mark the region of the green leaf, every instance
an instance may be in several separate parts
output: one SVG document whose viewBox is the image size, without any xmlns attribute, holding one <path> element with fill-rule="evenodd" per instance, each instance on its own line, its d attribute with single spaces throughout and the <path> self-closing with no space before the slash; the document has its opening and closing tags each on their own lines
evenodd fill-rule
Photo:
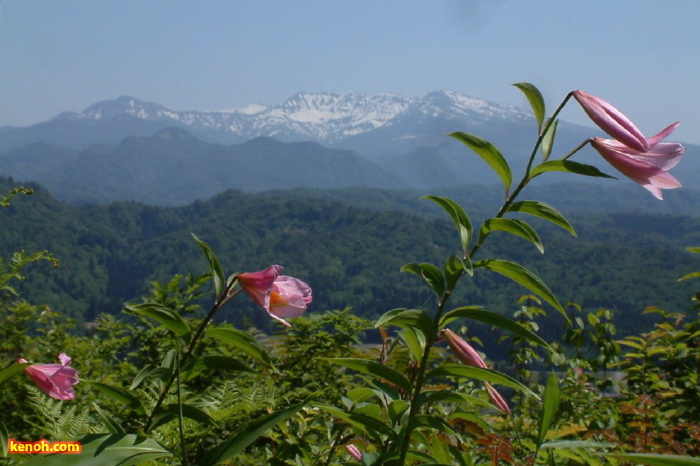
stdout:
<svg viewBox="0 0 700 466">
<path fill-rule="evenodd" d="M 539 397 L 526 386 L 509 376 L 499 372 L 488 369 L 484 369 L 471 366 L 461 365 L 453 365 L 447 364 L 430 371 L 425 378 L 444 377 L 462 377 L 471 378 L 482 381 L 501 385 L 512 388 L 525 393 L 539 400 Z"/>
<path fill-rule="evenodd" d="M 506 212 L 521 212 L 536 216 L 553 223 L 561 227 L 570 232 L 573 236 L 577 236 L 575 231 L 569 222 L 564 217 L 564 216 L 551 206 L 545 203 L 537 201 L 526 201 L 528 200 L 514 203 L 509 206 Z"/>
<path fill-rule="evenodd" d="M 700 270 L 699 272 L 695 272 L 687 274 L 680 278 L 678 281 L 682 281 L 695 278 L 699 278 L 700 276 Z"/>
<path fill-rule="evenodd" d="M 520 284 L 539 296 L 550 304 L 556 309 L 569 321 L 567 314 L 555 296 L 542 280 L 529 270 L 522 266 L 513 262 L 504 260 L 482 260 L 474 264 L 475 267 L 483 267 L 507 277 Z"/>
<path fill-rule="evenodd" d="M 556 376 L 552 373 L 548 379 L 544 394 L 543 407 L 542 415 L 540 421 L 538 441 L 538 445 L 542 444 L 548 431 L 551 426 L 560 404 L 561 394 Z"/>
<path fill-rule="evenodd" d="M 453 254 L 451 254 L 445 263 L 444 270 L 446 281 L 446 287 L 451 290 L 455 287 L 459 279 L 465 272 L 473 276 L 473 271 L 471 262 L 468 256 L 466 257 L 466 261 Z"/>
<path fill-rule="evenodd" d="M 240 434 L 228 440 L 204 456 L 200 464 L 202 466 L 211 466 L 222 462 L 239 453 L 270 429 L 293 416 L 303 407 L 302 403 L 277 411 L 256 420 L 243 429 Z"/>
<path fill-rule="evenodd" d="M 4 382 L 8 379 L 17 374 L 23 372 L 27 367 L 31 365 L 31 363 L 18 363 L 14 362 L 0 372 L 0 384 Z"/>
<path fill-rule="evenodd" d="M 160 426 L 179 418 L 180 409 L 180 405 L 173 403 L 171 404 L 161 405 L 154 417 L 152 424 L 149 430 L 153 430 Z M 217 421 L 204 411 L 197 407 L 189 404 L 182 404 L 182 416 L 191 419 L 206 425 L 218 427 Z"/>
<path fill-rule="evenodd" d="M 410 407 L 409 403 L 403 400 L 399 399 L 400 400 L 394 400 L 390 402 L 387 408 L 388 413 L 391 420 L 395 426 L 398 422 L 398 421 L 403 415 Z"/>
<path fill-rule="evenodd" d="M 102 421 L 104 425 L 110 433 L 115 434 L 124 434 L 126 433 L 120 423 L 117 421 L 109 414 L 100 408 L 100 407 L 97 403 L 93 402 L 92 405 Z"/>
<path fill-rule="evenodd" d="M 132 434 L 90 434 L 78 440 L 82 446 L 81 454 L 63 454 L 45 455 L 34 457 L 24 464 L 30 466 L 79 466 L 112 465 L 127 466 L 139 464 L 159 458 L 172 457 L 173 453 L 159 444 L 152 438 L 142 437 Z"/>
<path fill-rule="evenodd" d="M 556 171 L 576 174 L 593 177 L 601 177 L 605 178 L 616 179 L 615 177 L 606 174 L 602 172 L 597 168 L 591 165 L 581 163 L 568 160 L 554 160 L 550 161 L 547 161 L 533 168 L 530 174 L 530 179 L 531 179 L 545 172 Z"/>
<path fill-rule="evenodd" d="M 399 334 L 406 344 L 410 351 L 416 361 L 420 361 L 422 357 L 426 342 L 425 336 L 420 332 L 416 332 L 417 329 L 411 328 L 405 328 L 398 332 Z"/>
<path fill-rule="evenodd" d="M 686 247 L 685 249 L 690 252 L 693 253 L 700 253 L 700 247 Z"/>
<path fill-rule="evenodd" d="M 387 366 L 371 361 L 359 358 L 317 358 L 323 360 L 346 367 L 353 370 L 385 380 L 393 384 L 407 392 L 411 392 L 411 384 L 405 377 L 393 369 Z"/>
<path fill-rule="evenodd" d="M 154 377 L 158 378 L 164 381 L 168 379 L 171 376 L 172 372 L 169 368 L 165 367 L 153 367 L 147 364 L 135 377 L 132 383 L 129 388 L 129 390 L 135 390 L 143 381 L 148 379 Z"/>
<path fill-rule="evenodd" d="M 395 309 L 385 313 L 375 324 L 375 328 L 382 327 L 388 325 L 392 325 L 404 328 L 415 328 L 421 331 L 426 338 L 431 338 L 434 334 L 435 330 L 432 318 L 426 311 L 414 309 L 409 310 L 403 309 Z"/>
<path fill-rule="evenodd" d="M 177 336 L 180 337 L 190 334 L 191 330 L 189 326 L 185 321 L 178 313 L 159 304 L 153 303 L 142 303 L 144 304 L 126 305 L 125 310 L 131 314 L 152 318 L 172 332 Z"/>
<path fill-rule="evenodd" d="M 669 455 L 642 453 L 609 453 L 604 456 L 617 458 L 631 462 L 635 464 L 639 464 L 655 466 L 683 466 L 700 465 L 700 458 L 696 457 Z"/>
<path fill-rule="evenodd" d="M 457 392 L 453 390 L 435 390 L 431 391 L 426 391 L 422 392 L 419 398 L 419 405 L 425 405 L 429 406 L 436 403 L 452 402 L 455 403 L 464 403 L 470 405 L 479 405 L 487 408 L 492 406 L 490 403 L 483 399 L 478 397 Z"/>
<path fill-rule="evenodd" d="M 401 268 L 401 272 L 405 272 L 407 271 L 415 274 L 424 279 L 435 293 L 437 296 L 438 300 L 442 299 L 442 296 L 445 291 L 445 280 L 439 269 L 434 265 L 427 263 L 410 263 L 405 265 Z"/>
<path fill-rule="evenodd" d="M 527 223 L 521 220 L 504 218 L 492 218 L 485 221 L 481 228 L 482 235 L 486 235 L 492 231 L 503 231 L 525 239 L 534 244 L 541 253 L 544 253 L 544 249 L 543 244 L 539 237 L 532 227 Z"/>
<path fill-rule="evenodd" d="M 0 422 L 0 453 L 2 453 L 0 457 L 6 457 L 8 453 L 7 450 L 9 437 L 9 433 L 4 423 Z"/>
<path fill-rule="evenodd" d="M 182 369 L 183 372 L 189 372 L 198 373 L 205 370 L 219 370 L 238 371 L 255 372 L 248 366 L 236 359 L 228 356 L 216 355 L 207 355 L 189 360 Z"/>
<path fill-rule="evenodd" d="M 355 413 L 347 412 L 337 408 L 325 405 L 317 404 L 318 408 L 328 413 L 337 418 L 345 421 L 364 432 L 379 442 L 381 442 L 383 436 L 391 439 L 394 444 L 397 444 L 399 441 L 397 433 L 390 427 L 383 422 L 369 416 Z"/>
<path fill-rule="evenodd" d="M 504 185 L 507 193 L 509 191 L 512 181 L 512 177 L 509 165 L 497 148 L 487 141 L 471 134 L 464 132 L 455 132 L 448 135 L 459 140 L 468 146 L 488 163 L 500 177 Z"/>
<path fill-rule="evenodd" d="M 467 306 L 454 309 L 447 313 L 442 317 L 441 328 L 457 318 L 463 318 L 475 320 L 489 324 L 505 330 L 510 331 L 539 345 L 551 352 L 553 348 L 543 339 L 517 322 L 507 317 L 497 313 L 489 311 L 477 306 Z"/>
<path fill-rule="evenodd" d="M 459 204 L 449 198 L 431 195 L 421 197 L 421 199 L 431 200 L 443 208 L 447 214 L 451 217 L 458 231 L 460 243 L 465 257 L 467 257 L 467 253 L 469 248 L 472 232 L 472 224 L 467 214 Z"/>
<path fill-rule="evenodd" d="M 545 102 L 540 92 L 533 84 L 525 82 L 512 84 L 524 93 L 528 100 L 532 109 L 538 124 L 538 131 L 541 131 L 545 113 Z"/>
<path fill-rule="evenodd" d="M 81 380 L 81 383 L 85 383 L 90 385 L 102 392 L 104 394 L 126 405 L 140 414 L 145 415 L 145 410 L 139 399 L 132 393 L 122 388 L 109 385 L 101 382 L 91 381 L 85 381 Z"/>
<path fill-rule="evenodd" d="M 539 447 L 542 449 L 568 449 L 577 448 L 598 449 L 613 448 L 617 445 L 610 443 L 598 442 L 582 440 L 562 440 L 560 441 L 556 441 L 544 443 Z"/>
<path fill-rule="evenodd" d="M 550 120 L 549 118 L 545 124 L 545 133 L 542 139 L 541 148 L 544 160 L 546 161 L 549 157 L 553 148 L 554 140 L 556 135 L 556 131 L 558 126 L 558 120 L 554 120 L 550 125 Z"/>
<path fill-rule="evenodd" d="M 192 235 L 204 253 L 207 260 L 210 266 L 213 281 L 216 295 L 218 301 L 224 289 L 225 281 L 225 276 L 221 264 L 213 251 L 208 244 L 201 240 L 193 234 Z"/>
<path fill-rule="evenodd" d="M 258 341 L 247 333 L 243 331 L 233 328 L 210 327 L 206 331 L 206 335 L 218 340 L 232 345 L 254 359 L 264 364 L 269 367 L 273 367 L 273 363 L 269 355 L 263 350 Z"/>
</svg>

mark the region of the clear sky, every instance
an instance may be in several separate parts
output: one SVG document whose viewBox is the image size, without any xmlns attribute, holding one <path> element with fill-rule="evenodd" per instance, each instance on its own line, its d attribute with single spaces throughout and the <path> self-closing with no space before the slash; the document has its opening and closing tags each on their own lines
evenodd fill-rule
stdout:
<svg viewBox="0 0 700 466">
<path fill-rule="evenodd" d="M 552 109 L 569 90 L 582 89 L 608 99 L 650 135 L 675 120 L 684 121 L 672 139 L 700 144 L 700 0 L 203 0 L 0 0 L 0 125 L 24 126 L 49 119 L 65 110 L 79 111 L 97 101 L 128 95 L 176 110 L 212 110 L 230 108 L 252 103 L 276 104 L 300 91 L 392 92 L 418 96 L 441 88 L 496 102 L 526 106 L 526 101 L 510 83 L 526 80 L 539 86 Z M 563 118 L 585 124 L 583 113 L 572 105 Z"/>
</svg>

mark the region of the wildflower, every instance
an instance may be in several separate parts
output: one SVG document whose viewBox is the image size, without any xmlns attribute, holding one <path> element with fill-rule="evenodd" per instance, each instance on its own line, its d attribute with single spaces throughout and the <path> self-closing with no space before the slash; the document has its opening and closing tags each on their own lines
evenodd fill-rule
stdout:
<svg viewBox="0 0 700 466">
<path fill-rule="evenodd" d="M 71 400 L 75 398 L 75 392 L 73 386 L 79 382 L 77 372 L 74 368 L 69 367 L 72 359 L 62 352 L 59 356 L 61 364 L 35 364 L 28 366 L 25 370 L 30 378 L 40 389 L 53 398 L 61 400 Z M 26 363 L 27 361 L 19 358 L 18 363 Z"/>
<path fill-rule="evenodd" d="M 237 276 L 238 281 L 244 289 L 255 302 L 266 310 L 270 316 L 280 321 L 287 326 L 291 325 L 284 319 L 301 316 L 306 310 L 308 304 L 312 303 L 312 290 L 305 282 L 293 277 L 278 275 L 284 267 L 277 265 L 273 265 L 266 269 L 258 272 L 248 273 L 242 273 Z"/>
<path fill-rule="evenodd" d="M 573 95 L 594 123 L 610 136 L 631 148 L 640 151 L 645 151 L 649 149 L 649 143 L 640 130 L 628 118 L 612 105 L 600 98 L 589 94 L 581 90 L 573 91 Z"/>
<path fill-rule="evenodd" d="M 673 189 L 681 186 L 680 182 L 667 172 L 679 162 L 684 152 L 683 145 L 675 143 L 658 143 L 654 145 L 646 152 L 640 152 L 630 148 L 618 141 L 593 137 L 591 144 L 607 162 L 611 164 L 618 171 L 650 191 L 658 199 L 663 200 L 661 189 Z"/>
<path fill-rule="evenodd" d="M 646 138 L 638 128 L 623 114 L 612 105 L 600 98 L 579 90 L 573 92 L 574 98 L 580 103 L 584 110 L 597 125 L 615 139 L 592 138 L 591 144 L 605 160 L 621 173 L 647 189 L 658 199 L 663 199 L 661 189 L 672 189 L 680 187 L 679 181 L 667 172 L 680 161 L 684 151 L 683 145 L 676 143 L 665 143 L 661 141 L 670 135 L 680 123 L 676 121 L 651 138 Z"/>
<path fill-rule="evenodd" d="M 362 454 L 358 448 L 354 445 L 350 444 L 346 444 L 345 447 L 348 453 L 349 454 L 355 459 L 359 461 L 363 460 L 362 459 Z"/>
<path fill-rule="evenodd" d="M 451 330 L 447 329 L 443 329 L 443 335 L 448 344 L 458 358 L 468 365 L 485 369 L 487 368 L 486 364 L 473 347 L 472 347 L 465 341 Z"/>
<path fill-rule="evenodd" d="M 487 392 L 492 403 L 499 409 L 505 413 L 509 415 L 511 414 L 510 408 L 506 402 L 497 390 L 488 382 L 484 382 L 484 386 Z"/>
</svg>

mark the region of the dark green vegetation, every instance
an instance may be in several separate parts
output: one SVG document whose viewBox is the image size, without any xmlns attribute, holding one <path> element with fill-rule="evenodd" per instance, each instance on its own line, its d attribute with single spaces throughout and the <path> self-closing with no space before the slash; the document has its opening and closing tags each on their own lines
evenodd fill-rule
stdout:
<svg viewBox="0 0 700 466">
<path fill-rule="evenodd" d="M 124 302 L 135 300 L 147 292 L 150 281 L 168 281 L 175 275 L 208 270 L 190 233 L 208 242 L 218 253 L 226 273 L 260 270 L 272 264 L 285 265 L 285 273 L 304 279 L 314 288 L 313 313 L 352 306 L 354 314 L 371 319 L 394 307 L 419 307 L 432 303 L 415 276 L 398 272 L 406 262 L 435 262 L 455 247 L 452 226 L 432 203 L 418 200 L 419 194 L 404 192 L 347 190 L 282 192 L 251 195 L 231 191 L 184 207 L 155 207 L 132 203 L 74 207 L 56 200 L 40 187 L 32 196 L 18 196 L 10 207 L 0 211 L 0 251 L 51 251 L 61 264 L 55 268 L 46 262 L 29 267 L 26 281 L 20 285 L 23 296 L 32 303 L 46 303 L 53 309 L 87 323 L 101 313 L 119 314 Z M 548 249 L 543 256 L 529 243 L 503 235 L 496 249 L 485 249 L 482 253 L 526 264 L 548 284 L 562 302 L 574 301 L 589 309 L 605 307 L 616 311 L 616 323 L 624 334 L 646 330 L 650 321 L 640 314 L 648 305 L 663 305 L 671 311 L 685 310 L 693 287 L 675 279 L 700 267 L 697 257 L 684 251 L 685 246 L 700 244 L 700 219 L 686 214 L 617 213 L 582 213 L 569 216 L 578 234 L 578 239 L 553 226 L 534 223 Z M 498 312 L 512 314 L 518 297 L 526 290 L 496 275 L 483 271 L 457 291 L 459 302 L 484 305 Z M 237 321 L 250 317 L 259 328 L 271 330 L 269 318 L 245 300 L 237 300 L 236 305 L 224 309 L 218 318 Z M 599 193 L 603 199 L 595 199 L 595 191 L 577 188 L 590 196 L 588 205 L 599 205 L 601 210 L 624 202 L 625 190 L 619 191 L 616 199 L 607 198 L 613 191 Z M 480 205 L 479 210 L 470 213 L 477 222 L 496 200 L 497 192 L 492 199 L 477 196 L 464 205 Z M 661 204 L 638 187 L 633 187 L 661 209 L 675 206 L 680 213 L 692 210 L 690 201 Z M 543 338 L 562 328 L 555 316 L 542 325 Z M 4 179 L 0 191 L 9 191 L 13 184 Z M 571 201 L 549 201 L 557 207 Z M 471 196 L 468 189 L 454 197 Z"/>
</svg>

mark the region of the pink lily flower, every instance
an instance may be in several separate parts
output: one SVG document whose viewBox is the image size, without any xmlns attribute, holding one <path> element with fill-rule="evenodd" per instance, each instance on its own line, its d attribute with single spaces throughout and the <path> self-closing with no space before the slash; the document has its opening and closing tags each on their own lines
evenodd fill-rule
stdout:
<svg viewBox="0 0 700 466">
<path fill-rule="evenodd" d="M 604 100 L 580 90 L 573 91 L 573 96 L 581 105 L 593 122 L 609 135 L 631 148 L 640 151 L 645 151 L 649 149 L 649 143 L 640 130 L 623 114 L 613 106 Z"/>
<path fill-rule="evenodd" d="M 573 96 L 581 105 L 590 118 L 604 131 L 615 139 L 592 138 L 591 144 L 603 158 L 621 173 L 647 189 L 658 199 L 663 199 L 661 189 L 673 189 L 681 186 L 677 179 L 668 173 L 680 160 L 684 152 L 683 145 L 676 143 L 666 143 L 660 142 L 673 132 L 680 122 L 673 123 L 651 138 L 646 138 L 638 128 L 623 114 L 613 106 L 599 97 L 593 96 L 583 91 L 578 90 L 573 92 Z"/>
<path fill-rule="evenodd" d="M 359 461 L 363 460 L 362 459 L 362 454 L 360 450 L 354 445 L 350 444 L 346 444 L 345 447 L 349 455 L 353 457 L 355 459 Z"/>
<path fill-rule="evenodd" d="M 256 303 L 266 310 L 270 316 L 278 320 L 286 326 L 291 326 L 285 319 L 301 316 L 307 310 L 307 305 L 312 302 L 312 289 L 304 282 L 293 277 L 278 275 L 284 268 L 278 265 L 273 265 L 267 269 L 258 272 L 238 274 L 237 279 L 242 287 Z"/>
<path fill-rule="evenodd" d="M 662 201 L 663 197 L 661 189 L 674 189 L 681 186 L 680 182 L 668 172 L 671 168 L 678 164 L 685 150 L 681 144 L 673 143 L 654 143 L 649 150 L 642 152 L 632 149 L 619 141 L 599 138 L 592 138 L 591 144 L 605 160 L 621 173 L 650 191 L 658 199 Z"/>
<path fill-rule="evenodd" d="M 474 348 L 450 329 L 444 329 L 442 332 L 445 339 L 452 350 L 459 359 L 466 364 L 472 366 L 487 369 L 486 364 Z"/>
<path fill-rule="evenodd" d="M 509 415 L 511 414 L 511 410 L 506 402 L 497 390 L 488 382 L 484 382 L 484 385 L 487 392 L 492 403 L 499 409 L 506 414 Z"/>
<path fill-rule="evenodd" d="M 28 366 L 25 370 L 30 378 L 40 389 L 53 398 L 61 400 L 71 400 L 75 398 L 75 392 L 73 386 L 79 382 L 77 370 L 69 366 L 72 359 L 62 352 L 59 356 L 61 364 L 35 364 Z M 19 364 L 28 362 L 23 359 L 18 359 Z"/>
</svg>

